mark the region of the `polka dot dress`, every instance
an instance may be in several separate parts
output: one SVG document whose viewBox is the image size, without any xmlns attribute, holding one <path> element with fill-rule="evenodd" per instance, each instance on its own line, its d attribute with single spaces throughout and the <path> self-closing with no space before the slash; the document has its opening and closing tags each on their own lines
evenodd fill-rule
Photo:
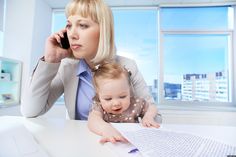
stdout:
<svg viewBox="0 0 236 157">
<path fill-rule="evenodd" d="M 106 122 L 121 123 L 119 122 L 128 123 L 138 123 L 138 117 L 144 118 L 143 117 L 144 115 L 147 110 L 148 106 L 148 104 L 144 99 L 138 98 L 131 98 L 131 100 L 129 108 L 127 110 L 120 114 L 114 114 L 108 113 L 105 111 L 103 109 L 99 103 L 100 102 L 94 102 L 93 107 L 93 109 L 102 113 L 103 114 L 103 118 Z"/>
</svg>

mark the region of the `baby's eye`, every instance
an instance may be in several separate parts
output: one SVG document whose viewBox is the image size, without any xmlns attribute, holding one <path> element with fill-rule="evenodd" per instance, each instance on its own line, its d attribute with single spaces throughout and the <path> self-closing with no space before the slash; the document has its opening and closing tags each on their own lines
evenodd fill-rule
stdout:
<svg viewBox="0 0 236 157">
<path fill-rule="evenodd" d="M 127 97 L 125 94 L 124 96 L 120 96 L 121 99 L 123 99 Z"/>
<path fill-rule="evenodd" d="M 111 101 L 113 99 L 111 98 L 105 98 L 106 101 Z"/>
</svg>

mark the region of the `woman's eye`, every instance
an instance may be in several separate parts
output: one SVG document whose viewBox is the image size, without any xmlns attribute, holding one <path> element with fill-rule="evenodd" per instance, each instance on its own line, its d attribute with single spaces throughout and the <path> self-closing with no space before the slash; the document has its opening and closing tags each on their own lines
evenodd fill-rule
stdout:
<svg viewBox="0 0 236 157">
<path fill-rule="evenodd" d="M 68 23 L 66 26 L 66 29 L 70 29 L 71 27 L 70 23 L 69 25 Z"/>
<path fill-rule="evenodd" d="M 83 29 L 85 29 L 89 27 L 87 24 L 80 24 L 80 27 Z"/>
</svg>

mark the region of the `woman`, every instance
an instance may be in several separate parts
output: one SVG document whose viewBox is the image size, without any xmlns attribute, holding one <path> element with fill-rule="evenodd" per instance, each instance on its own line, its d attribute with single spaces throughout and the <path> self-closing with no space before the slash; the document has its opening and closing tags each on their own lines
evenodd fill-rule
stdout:
<svg viewBox="0 0 236 157">
<path fill-rule="evenodd" d="M 135 92 L 134 95 L 138 97 L 142 96 L 144 98 L 150 103 L 154 103 L 153 99 L 150 95 L 146 84 L 134 61 L 115 55 L 114 34 L 113 18 L 110 8 L 101 0 L 73 0 L 67 5 L 66 10 L 67 24 L 65 29 L 53 34 L 46 40 L 44 57 L 40 59 L 35 69 L 25 95 L 24 100 L 21 106 L 21 112 L 26 117 L 36 117 L 45 113 L 49 110 L 58 98 L 64 93 L 65 103 L 68 115 L 70 119 L 74 119 L 87 120 L 89 110 L 91 109 L 92 99 L 95 93 L 92 83 L 92 73 L 91 71 L 95 66 L 104 61 L 110 61 L 112 60 L 124 66 L 132 72 L 131 82 Z M 67 33 L 70 45 L 70 49 L 65 49 L 61 48 L 61 38 L 63 38 L 66 31 Z"/>
</svg>

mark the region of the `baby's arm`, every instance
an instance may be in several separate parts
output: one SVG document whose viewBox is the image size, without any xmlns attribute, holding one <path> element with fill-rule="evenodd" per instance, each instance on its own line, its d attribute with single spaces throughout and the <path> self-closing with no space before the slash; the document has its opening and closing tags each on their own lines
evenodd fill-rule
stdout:
<svg viewBox="0 0 236 157">
<path fill-rule="evenodd" d="M 99 111 L 93 110 L 92 110 L 89 115 L 88 120 L 88 127 L 90 130 L 91 131 L 103 137 L 101 138 L 100 142 L 102 143 L 109 142 L 115 143 L 116 142 L 127 142 L 127 140 L 114 128 L 111 124 L 104 121 L 102 117 L 102 115 Z"/>
<path fill-rule="evenodd" d="M 142 125 L 148 127 L 154 127 L 159 128 L 160 126 L 155 120 L 155 118 L 157 115 L 158 114 L 156 106 L 152 104 L 151 103 L 148 107 L 148 108 L 145 114 L 144 115 L 143 119 L 142 120 Z"/>
</svg>

